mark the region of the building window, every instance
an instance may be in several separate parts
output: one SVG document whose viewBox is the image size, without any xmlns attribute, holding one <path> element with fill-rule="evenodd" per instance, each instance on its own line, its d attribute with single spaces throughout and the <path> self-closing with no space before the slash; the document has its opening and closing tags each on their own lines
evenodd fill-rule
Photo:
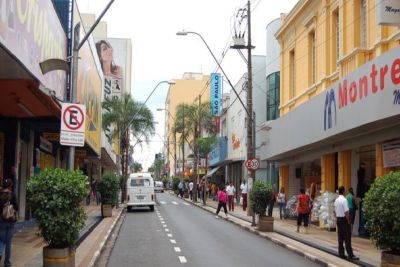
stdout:
<svg viewBox="0 0 400 267">
<path fill-rule="evenodd" d="M 309 41 L 308 47 L 309 51 L 308 56 L 309 54 L 309 71 L 308 69 L 309 77 L 309 86 L 315 84 L 316 78 L 316 63 L 315 58 L 316 54 L 315 39 L 315 33 L 313 30 L 310 34 L 309 32 L 309 38 L 308 43 Z"/>
<path fill-rule="evenodd" d="M 291 52 L 290 50 L 289 67 L 289 72 L 290 78 L 289 76 L 290 82 L 289 81 L 290 89 L 290 98 L 294 98 L 296 94 L 295 93 L 296 87 L 295 89 L 296 81 L 296 72 L 295 57 L 295 53 L 294 48 Z"/>
<path fill-rule="evenodd" d="M 366 48 L 367 46 L 367 11 L 366 0 L 361 0 L 360 3 L 360 45 L 362 48 Z"/>
<path fill-rule="evenodd" d="M 272 120 L 279 118 L 280 93 L 280 72 L 276 72 L 271 74 L 267 77 L 267 121 Z"/>
<path fill-rule="evenodd" d="M 340 25 L 339 10 L 337 10 L 333 12 L 333 21 L 332 26 L 333 24 L 333 29 L 332 31 L 335 35 L 333 39 L 332 37 L 333 42 L 332 47 L 332 51 L 333 65 L 332 63 L 333 70 L 336 70 L 339 65 L 340 46 Z"/>
</svg>

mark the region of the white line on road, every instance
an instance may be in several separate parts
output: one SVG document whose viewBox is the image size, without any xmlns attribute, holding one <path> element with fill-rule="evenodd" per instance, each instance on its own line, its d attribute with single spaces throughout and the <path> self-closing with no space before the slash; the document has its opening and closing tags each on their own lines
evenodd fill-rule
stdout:
<svg viewBox="0 0 400 267">
<path fill-rule="evenodd" d="M 169 229 L 167 228 L 166 227 L 165 232 L 169 232 Z"/>
<path fill-rule="evenodd" d="M 164 201 L 160 201 L 160 204 L 164 204 L 163 205 L 167 203 Z"/>
<path fill-rule="evenodd" d="M 170 239 L 170 242 L 174 244 L 176 244 L 176 240 L 172 239 Z"/>
<path fill-rule="evenodd" d="M 181 249 L 178 247 L 174 247 L 175 252 L 181 252 Z"/>
<path fill-rule="evenodd" d="M 190 204 L 185 202 L 183 204 L 187 206 L 190 206 Z"/>
<path fill-rule="evenodd" d="M 178 257 L 181 263 L 187 263 L 187 261 L 185 257 L 184 256 L 180 256 Z"/>
<path fill-rule="evenodd" d="M 168 226 L 165 224 L 161 225 L 165 228 Z"/>
<path fill-rule="evenodd" d="M 172 204 L 177 205 L 179 205 L 177 202 L 173 201 L 172 200 Z"/>
<path fill-rule="evenodd" d="M 167 236 L 172 238 L 174 236 L 171 234 L 167 234 Z"/>
</svg>

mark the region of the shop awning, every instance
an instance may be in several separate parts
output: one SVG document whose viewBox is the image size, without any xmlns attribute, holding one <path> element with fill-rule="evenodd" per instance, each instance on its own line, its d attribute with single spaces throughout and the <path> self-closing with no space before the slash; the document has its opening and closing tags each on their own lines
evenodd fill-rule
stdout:
<svg viewBox="0 0 400 267">
<path fill-rule="evenodd" d="M 210 171 L 208 172 L 206 176 L 207 178 L 212 176 L 213 174 L 217 172 L 220 167 L 215 167 L 217 168 L 214 168 Z"/>
</svg>

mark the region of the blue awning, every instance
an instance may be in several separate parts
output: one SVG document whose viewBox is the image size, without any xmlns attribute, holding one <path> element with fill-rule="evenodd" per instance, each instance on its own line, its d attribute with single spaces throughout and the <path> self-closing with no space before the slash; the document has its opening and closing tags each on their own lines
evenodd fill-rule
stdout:
<svg viewBox="0 0 400 267">
<path fill-rule="evenodd" d="M 206 178 L 207 176 L 207 178 L 212 176 L 213 174 L 217 172 L 220 167 L 220 166 L 217 167 L 212 169 L 211 171 L 207 172 Z"/>
</svg>

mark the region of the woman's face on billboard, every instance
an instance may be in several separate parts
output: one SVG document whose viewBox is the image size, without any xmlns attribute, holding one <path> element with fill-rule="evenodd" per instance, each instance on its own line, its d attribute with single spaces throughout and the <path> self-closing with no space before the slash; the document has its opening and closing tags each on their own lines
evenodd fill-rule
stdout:
<svg viewBox="0 0 400 267">
<path fill-rule="evenodd" d="M 113 51 L 112 47 L 111 47 L 105 43 L 102 43 L 100 47 L 101 51 L 100 50 L 101 60 L 104 61 L 109 62 L 113 60 Z"/>
</svg>

